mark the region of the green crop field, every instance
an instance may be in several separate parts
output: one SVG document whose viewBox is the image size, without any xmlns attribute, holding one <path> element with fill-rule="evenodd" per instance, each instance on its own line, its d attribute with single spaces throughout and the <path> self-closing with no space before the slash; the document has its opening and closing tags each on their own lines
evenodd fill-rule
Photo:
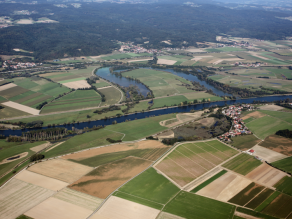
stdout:
<svg viewBox="0 0 292 219">
<path fill-rule="evenodd" d="M 133 108 L 130 108 L 129 113 L 132 113 L 137 111 L 138 112 L 142 111 L 143 109 L 145 112 L 150 105 L 149 102 L 150 101 L 152 100 L 148 100 L 146 101 L 141 101 L 137 104 L 135 104 Z"/>
<path fill-rule="evenodd" d="M 266 188 L 267 189 L 263 189 L 265 190 L 263 191 L 251 201 L 244 206 L 252 209 L 255 209 L 269 197 L 273 194 L 274 191 L 270 189 Z"/>
<path fill-rule="evenodd" d="M 288 158 L 283 159 L 272 163 L 273 167 L 274 165 L 275 167 L 290 173 L 291 175 L 292 171 L 292 157 L 288 157 Z"/>
<path fill-rule="evenodd" d="M 135 120 L 128 122 L 120 123 L 115 125 L 107 126 L 106 129 L 125 134 L 125 139 L 124 137 L 123 141 L 130 141 L 135 140 L 152 135 L 153 134 L 167 129 L 166 127 L 160 126 L 159 122 L 165 120 L 174 118 L 177 116 L 174 114 L 167 114 L 169 115 L 165 115 L 148 118 L 143 119 Z"/>
<path fill-rule="evenodd" d="M 95 88 L 100 88 L 105 87 L 110 85 L 110 84 L 104 81 L 99 80 L 99 82 L 91 85 L 97 87 Z"/>
<path fill-rule="evenodd" d="M 292 196 L 292 178 L 287 176 L 286 176 L 282 179 L 275 185 L 276 189 L 282 192 Z"/>
<path fill-rule="evenodd" d="M 117 140 L 120 140 L 123 136 L 123 134 L 116 133 L 105 129 L 100 129 L 102 130 L 93 131 L 85 133 L 84 134 L 75 136 L 71 138 L 64 143 L 57 147 L 45 153 L 46 158 L 52 157 L 60 155 L 74 152 L 89 148 L 96 147 L 109 144 L 109 142 L 105 139 L 110 138 Z"/>
<path fill-rule="evenodd" d="M 104 93 L 106 101 L 101 103 L 102 106 L 109 105 L 117 104 L 118 102 L 121 98 L 121 92 L 115 88 L 113 87 L 110 87 L 102 89 L 99 90 L 103 95 Z"/>
<path fill-rule="evenodd" d="M 193 219 L 194 217 L 198 219 L 229 219 L 233 218 L 233 215 L 235 210 L 235 206 L 200 196 L 190 193 L 182 191 L 173 199 L 166 205 L 163 211 L 188 219 Z"/>
<path fill-rule="evenodd" d="M 263 213 L 279 218 L 286 218 L 292 211 L 292 204 L 291 206 L 292 201 L 292 197 L 284 194 L 281 194 L 271 202 L 263 211 Z"/>
<path fill-rule="evenodd" d="M 19 86 L 17 86 L 4 90 L 0 91 L 0 96 L 5 97 L 3 98 L 9 99 L 16 96 L 24 93 L 30 91 L 27 89 L 23 88 Z"/>
<path fill-rule="evenodd" d="M 27 113 L 13 108 L 8 107 L 4 105 L 1 105 L 0 103 L 0 106 L 5 107 L 2 109 L 0 109 L 0 119 L 10 118 L 24 116 L 31 115 Z"/>
<path fill-rule="evenodd" d="M 288 129 L 292 129 L 292 124 L 285 122 L 283 122 L 283 120 L 273 117 L 269 116 L 266 116 L 259 118 L 248 123 L 246 125 L 256 136 L 262 139 L 263 139 L 268 136 L 274 134 L 279 130 Z M 281 112 L 279 113 L 283 113 L 285 112 Z"/>
<path fill-rule="evenodd" d="M 276 192 L 278 191 L 275 192 L 271 195 L 257 207 L 256 207 L 255 211 L 259 211 L 260 212 L 267 206 L 276 198 L 280 195 L 280 192 Z"/>
<path fill-rule="evenodd" d="M 222 166 L 224 167 L 240 174 L 245 175 L 252 171 L 254 169 L 258 166 L 262 164 L 262 162 L 247 154 L 245 154 L 243 153 L 229 161 Z"/>
<path fill-rule="evenodd" d="M 38 84 L 34 82 L 31 78 L 14 78 L 13 81 L 13 83 L 17 84 L 17 85 L 26 89 L 30 89 L 34 87 L 38 86 Z"/>
<path fill-rule="evenodd" d="M 21 143 L 14 143 L 5 142 L 5 140 L 0 140 L 1 153 L 0 154 L 0 162 L 5 159 L 9 157 L 14 156 L 20 154 L 24 152 L 28 152 L 28 154 L 26 157 L 16 160 L 15 161 L 3 164 L 0 165 L 0 175 L 1 175 L 8 171 L 12 168 L 18 163 L 35 153 L 29 149 L 31 148 L 42 144 L 46 142 L 40 141 L 41 142 L 23 144 Z"/>
<path fill-rule="evenodd" d="M 260 142 L 260 140 L 253 135 L 243 135 L 239 136 L 232 138 L 232 145 L 237 148 L 243 150 L 249 149 L 256 145 L 256 144 Z"/>
<path fill-rule="evenodd" d="M 253 182 L 250 184 L 240 192 L 228 201 L 229 202 L 239 205 L 244 206 L 246 204 L 258 194 L 264 189 L 264 186 L 261 186 Z"/>
<path fill-rule="evenodd" d="M 135 70 L 123 73 L 123 76 L 127 77 L 131 77 L 139 79 L 140 81 L 148 86 L 149 86 L 150 90 L 152 90 L 155 97 L 158 97 L 176 94 L 189 93 L 193 91 L 189 90 L 184 86 L 182 86 L 182 84 L 186 84 L 191 85 L 191 83 L 183 78 L 182 78 L 170 73 L 161 71 L 146 69 L 137 69 Z"/>
<path fill-rule="evenodd" d="M 64 84 L 65 83 L 77 81 L 84 80 L 86 80 L 86 77 L 79 77 L 81 78 L 67 79 L 69 80 L 58 81 L 58 83 Z"/>
<path fill-rule="evenodd" d="M 62 111 L 77 109 L 87 108 L 92 107 L 96 107 L 100 105 L 101 99 L 100 95 L 95 91 L 93 90 L 77 90 L 75 91 L 70 93 L 45 106 L 42 110 L 41 113 L 48 113 Z"/>
<path fill-rule="evenodd" d="M 130 181 L 119 189 L 119 191 L 138 197 L 158 203 L 162 204 L 166 204 L 172 197 L 180 191 L 180 190 L 161 174 L 158 174 L 154 168 L 150 168 L 144 172 Z"/>
<path fill-rule="evenodd" d="M 171 106 L 177 104 L 175 105 L 180 105 L 181 103 L 185 101 L 189 102 L 187 98 L 185 96 L 181 95 L 177 96 L 168 97 L 164 98 L 154 99 L 154 103 L 153 108 L 159 108 L 167 106 Z"/>
<path fill-rule="evenodd" d="M 122 59 L 129 58 L 133 57 L 133 55 L 127 54 L 117 54 L 113 55 L 104 57 L 102 57 L 103 60 L 107 60 L 118 59 Z M 137 56 L 139 56 L 138 54 Z"/>
<path fill-rule="evenodd" d="M 221 171 L 212 177 L 201 184 L 195 188 L 190 192 L 195 193 L 197 192 L 211 183 L 226 173 L 228 172 L 225 170 L 223 170 Z"/>
<path fill-rule="evenodd" d="M 292 125 L 292 118 L 291 113 L 287 112 L 275 111 L 259 110 L 259 112 L 263 113 L 272 117 L 274 117 L 284 121 L 288 123 L 291 123 Z"/>
</svg>

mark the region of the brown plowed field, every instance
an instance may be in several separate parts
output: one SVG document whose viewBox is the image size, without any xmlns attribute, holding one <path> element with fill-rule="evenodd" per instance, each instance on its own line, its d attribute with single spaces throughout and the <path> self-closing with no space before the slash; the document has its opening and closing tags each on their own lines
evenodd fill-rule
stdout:
<svg viewBox="0 0 292 219">
<path fill-rule="evenodd" d="M 183 186 L 187 184 L 196 178 L 195 176 L 184 169 L 178 165 L 173 161 L 169 159 L 165 159 L 157 165 L 156 168 L 157 169 L 165 174 L 170 178 L 175 181 L 178 185 Z"/>
<path fill-rule="evenodd" d="M 166 152 L 169 148 L 168 147 L 166 148 L 159 148 L 152 150 L 152 152 L 144 156 L 143 158 L 149 160 L 154 161 L 156 160 Z"/>
<path fill-rule="evenodd" d="M 261 146 L 277 152 L 288 156 L 292 156 L 292 146 L 291 148 L 292 143 L 292 139 L 291 139 L 276 135 L 271 135 L 267 137 L 266 137 L 264 141 L 259 144 Z"/>
<path fill-rule="evenodd" d="M 223 161 L 218 158 L 217 158 L 213 155 L 203 150 L 199 147 L 195 146 L 197 145 L 191 144 L 193 145 L 186 145 L 185 147 L 189 149 L 200 156 L 207 160 L 216 165 L 220 164 Z"/>
<path fill-rule="evenodd" d="M 120 186 L 147 168 L 152 162 L 142 159 L 133 157 L 129 157 L 111 163 L 100 166 L 69 186 L 72 189 L 100 198 L 104 199 Z"/>
<path fill-rule="evenodd" d="M 47 161 L 36 164 L 30 167 L 28 170 L 37 173 L 66 182 L 71 183 L 78 179 L 82 176 L 86 174 L 93 169 L 93 168 L 73 162 L 61 159 L 53 159 L 48 161 Z"/>
<path fill-rule="evenodd" d="M 82 160 L 99 155 L 104 154 L 118 152 L 131 150 L 136 149 L 142 149 L 161 148 L 170 148 L 158 141 L 152 140 L 145 140 L 147 141 L 142 141 L 133 143 L 123 144 L 118 144 L 110 146 L 103 147 L 89 150 L 78 153 L 72 154 L 62 157 L 64 159 L 71 159 L 79 161 Z"/>
</svg>

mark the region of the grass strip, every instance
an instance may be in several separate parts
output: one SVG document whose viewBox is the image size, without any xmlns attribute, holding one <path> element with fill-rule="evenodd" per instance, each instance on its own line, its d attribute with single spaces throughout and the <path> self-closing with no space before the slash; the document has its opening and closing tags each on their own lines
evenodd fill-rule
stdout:
<svg viewBox="0 0 292 219">
<path fill-rule="evenodd" d="M 280 192 L 275 191 L 277 192 L 275 192 L 260 205 L 254 210 L 259 212 L 261 211 L 267 206 L 276 198 L 280 195 Z"/>
<path fill-rule="evenodd" d="M 228 172 L 225 170 L 223 170 L 221 171 L 212 177 L 201 184 L 192 190 L 191 191 L 192 193 L 196 193 L 197 192 L 211 183 L 226 173 Z"/>
<path fill-rule="evenodd" d="M 161 210 L 163 207 L 163 205 L 158 203 L 154 202 L 144 199 L 134 196 L 124 193 L 118 191 L 113 194 L 113 195 L 127 200 L 130 201 L 140 204 L 156 209 Z"/>
<path fill-rule="evenodd" d="M 237 207 L 236 211 L 249 215 L 260 218 L 265 219 L 276 219 L 278 218 L 268 215 L 258 212 L 255 212 L 255 211 L 239 207 Z"/>
</svg>

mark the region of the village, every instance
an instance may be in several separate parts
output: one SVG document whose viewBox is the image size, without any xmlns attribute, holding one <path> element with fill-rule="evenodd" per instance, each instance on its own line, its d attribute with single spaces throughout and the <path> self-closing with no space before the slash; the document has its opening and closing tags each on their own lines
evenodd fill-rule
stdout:
<svg viewBox="0 0 292 219">
<path fill-rule="evenodd" d="M 42 63 L 26 62 L 24 63 L 20 62 L 16 63 L 11 60 L 7 60 L 3 62 L 2 67 L 3 68 L 21 69 L 26 68 L 32 68 L 37 66 L 42 65 Z"/>
</svg>

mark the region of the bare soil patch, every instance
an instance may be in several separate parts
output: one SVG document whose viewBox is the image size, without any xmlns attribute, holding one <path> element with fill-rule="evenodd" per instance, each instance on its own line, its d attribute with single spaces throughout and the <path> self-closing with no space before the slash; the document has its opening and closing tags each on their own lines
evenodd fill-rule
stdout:
<svg viewBox="0 0 292 219">
<path fill-rule="evenodd" d="M 276 135 L 271 135 L 267 137 L 266 137 L 264 141 L 259 144 L 261 146 L 277 152 L 285 155 L 290 156 L 292 155 L 292 139 L 291 139 Z"/>
<path fill-rule="evenodd" d="M 10 157 L 5 159 L 0 162 L 0 166 L 2 164 L 9 163 L 22 158 L 26 157 L 28 154 L 28 152 L 23 152 L 23 153 L 16 155 Z"/>
<path fill-rule="evenodd" d="M 91 87 L 87 82 L 86 80 L 80 80 L 78 81 L 63 83 L 63 85 L 72 89 L 86 88 L 90 88 Z"/>
<path fill-rule="evenodd" d="M 22 19 L 18 21 L 17 24 L 33 24 L 33 20 L 27 19 Z"/>
<path fill-rule="evenodd" d="M 17 85 L 13 83 L 11 83 L 4 85 L 0 86 L 0 91 L 3 91 L 13 87 L 16 87 Z"/>
<path fill-rule="evenodd" d="M 17 175 L 15 178 L 31 184 L 45 188 L 50 190 L 57 191 L 61 190 L 62 189 L 68 185 L 68 183 L 45 176 L 32 172 L 27 170 L 23 170 L 21 173 L 17 174 Z"/>
<path fill-rule="evenodd" d="M 43 219 L 74 219 L 87 218 L 93 211 L 78 206 L 64 201 L 53 197 L 50 197 L 50 198 L 26 212 L 25 215 L 32 218 Z"/>
<path fill-rule="evenodd" d="M 254 155 L 259 157 L 270 163 L 274 163 L 273 162 L 289 157 L 287 156 L 272 150 L 266 148 L 261 146 L 260 146 L 257 145 L 252 148 L 254 151 Z"/>
<path fill-rule="evenodd" d="M 173 65 L 178 61 L 163 59 L 158 59 L 157 64 L 169 65 Z"/>
<path fill-rule="evenodd" d="M 158 135 L 157 134 L 158 139 L 173 138 L 174 138 L 174 132 L 171 130 L 169 130 L 165 132 Z"/>
<path fill-rule="evenodd" d="M 35 152 L 41 151 L 42 150 L 49 146 L 51 143 L 49 142 L 42 144 L 38 146 L 31 148 L 29 149 Z"/>
<path fill-rule="evenodd" d="M 91 217 L 93 219 L 126 219 L 124 218 L 131 219 L 155 219 L 160 212 L 159 210 L 155 209 L 136 203 L 120 198 L 115 196 L 111 196 L 98 212 Z"/>
<path fill-rule="evenodd" d="M 61 157 L 64 159 L 71 159 L 79 161 L 82 160 L 99 155 L 104 154 L 118 152 L 131 150 L 136 149 L 143 149 L 162 148 L 166 148 L 167 146 L 158 141 L 152 140 L 145 140 L 147 141 L 142 141 L 124 144 L 117 144 L 109 146 L 92 149 L 85 151 L 73 154 L 68 155 Z"/>
<path fill-rule="evenodd" d="M 53 195 L 54 191 L 48 190 L 22 181 L 17 179 L 12 179 L 12 180 L 5 185 L 5 186 L 0 189 L 1 198 L 0 199 L 0 218 L 7 219 L 14 219 L 17 217 L 43 201 L 52 195 Z"/>
<path fill-rule="evenodd" d="M 260 118 L 265 116 L 266 115 L 258 111 L 253 111 L 255 112 L 250 113 L 247 115 L 241 118 L 244 120 L 245 120 L 251 117 L 256 118 L 254 119 Z"/>
<path fill-rule="evenodd" d="M 258 107 L 262 110 L 277 111 L 279 111 L 284 109 L 286 108 L 276 105 L 265 105 Z"/>
<path fill-rule="evenodd" d="M 37 173 L 60 180 L 66 182 L 71 183 L 78 179 L 82 176 L 86 174 L 93 169 L 93 168 L 73 162 L 62 159 L 53 159 L 43 162 L 41 162 L 30 167 L 28 170 Z"/>
<path fill-rule="evenodd" d="M 19 104 L 15 102 L 10 101 L 2 103 L 4 105 L 18 110 L 34 115 L 39 115 L 39 110 L 37 110 L 33 108 L 20 104 Z"/>
<path fill-rule="evenodd" d="M 100 166 L 89 173 L 88 174 L 69 186 L 69 188 L 97 197 L 103 199 L 109 195 L 120 186 L 139 173 L 146 169 L 152 162 L 142 159 L 133 157 L 129 157 L 111 163 Z"/>
<path fill-rule="evenodd" d="M 191 48 L 189 49 L 185 50 L 191 52 L 193 53 L 200 52 L 205 52 L 205 51 L 201 49 Z"/>
</svg>

